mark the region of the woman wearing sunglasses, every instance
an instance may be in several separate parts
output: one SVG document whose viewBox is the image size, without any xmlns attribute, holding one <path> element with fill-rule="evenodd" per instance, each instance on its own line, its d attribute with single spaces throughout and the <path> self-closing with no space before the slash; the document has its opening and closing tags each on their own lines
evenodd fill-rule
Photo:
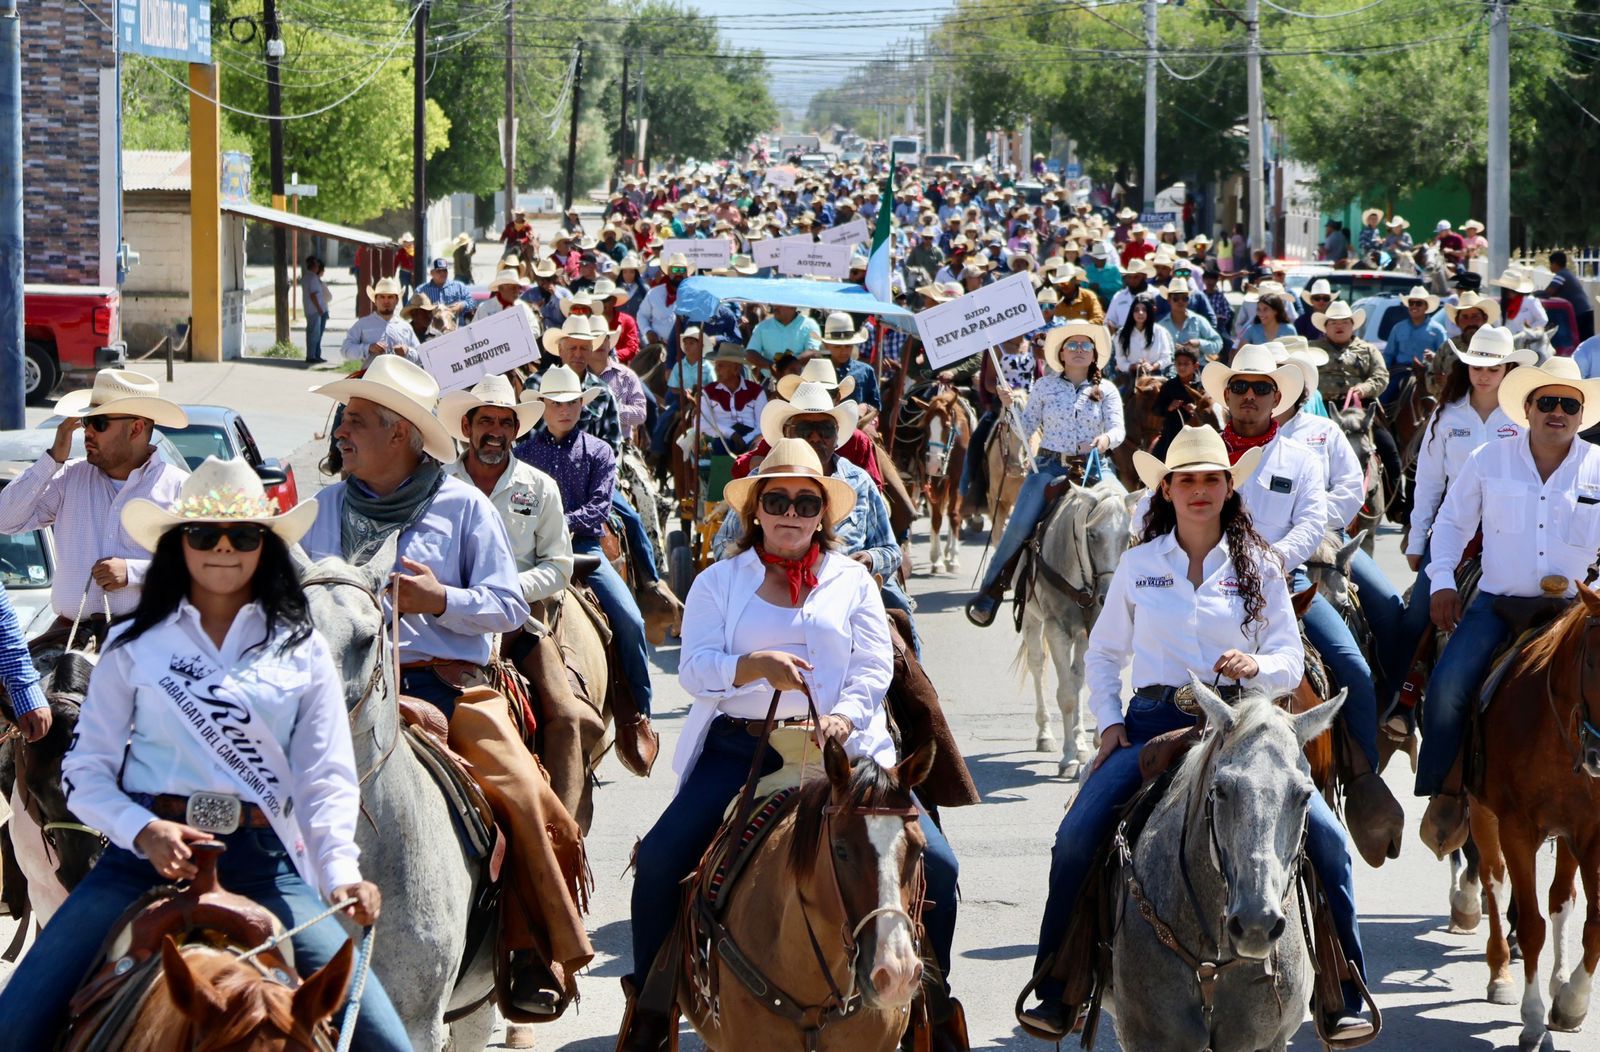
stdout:
<svg viewBox="0 0 1600 1052">
<path fill-rule="evenodd" d="M 354 899 L 342 912 L 361 926 L 375 923 L 381 906 L 378 888 L 362 879 L 354 838 L 360 795 L 339 672 L 315 628 L 288 549 L 313 524 L 315 500 L 280 515 L 245 461 L 208 459 L 186 480 L 170 508 L 140 498 L 122 511 L 122 528 L 153 556 L 138 607 L 114 628 L 89 688 L 74 744 L 63 762 L 63 787 L 74 815 L 110 839 L 102 857 L 44 929 L 0 996 L 0 1049 L 51 1048 L 66 1024 L 68 1001 L 94 965 L 109 929 L 128 906 L 151 890 L 194 877 L 191 843 L 216 840 L 227 846 L 217 871 L 225 888 L 255 900 L 291 928 L 324 911 L 326 902 Z M 377 975 L 367 976 L 353 1045 L 358 1049 L 408 1050 L 412 1045 Z M 297 969 L 306 976 L 327 963 L 346 942 L 346 931 L 331 916 L 292 938 Z"/>
<path fill-rule="evenodd" d="M 1102 476 L 1115 473 L 1108 453 L 1122 443 L 1125 437 L 1121 397 L 1111 382 L 1101 376 L 1112 355 L 1111 338 L 1103 325 L 1076 319 L 1048 331 L 1044 338 L 1044 358 L 1049 371 L 1033 385 L 1021 417 L 1021 440 L 1029 443 L 1036 433 L 1043 432 L 1033 470 L 1025 477 L 1000 541 L 992 555 L 977 596 L 966 607 L 968 620 L 982 628 L 992 624 L 1024 545 L 1046 512 L 1046 488 L 1056 479 L 1070 475 L 1077 481 L 1095 481 L 1092 460 Z M 1013 395 L 1003 386 L 996 392 L 1003 406 L 1009 411 Z"/>
</svg>

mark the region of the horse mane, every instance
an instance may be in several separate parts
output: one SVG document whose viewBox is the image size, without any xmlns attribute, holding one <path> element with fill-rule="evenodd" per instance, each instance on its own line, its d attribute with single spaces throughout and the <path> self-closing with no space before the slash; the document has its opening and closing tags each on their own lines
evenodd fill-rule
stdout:
<svg viewBox="0 0 1600 1052">
<path fill-rule="evenodd" d="M 789 847 L 788 870 L 796 880 L 808 878 L 813 870 L 819 850 L 828 849 L 820 843 L 824 818 L 824 809 L 833 803 L 831 782 L 826 778 L 820 778 L 805 783 L 800 789 L 796 806 L 793 836 Z M 843 806 L 848 808 L 878 806 L 891 794 L 900 792 L 900 787 L 892 772 L 868 758 L 857 761 L 853 767 Z"/>
<path fill-rule="evenodd" d="M 1574 625 L 1589 614 L 1585 603 L 1578 601 L 1573 603 L 1565 610 L 1527 645 L 1520 662 L 1520 669 L 1529 672 L 1538 672 L 1549 666 Z"/>
<path fill-rule="evenodd" d="M 206 1044 L 213 1047 L 226 1047 L 243 1041 L 267 1024 L 279 1033 L 308 1047 L 315 1047 L 315 1037 L 296 1022 L 292 1011 L 293 991 L 263 976 L 253 968 L 238 961 L 232 953 L 208 947 L 191 945 L 184 948 L 183 955 L 191 970 L 210 984 L 228 1011 L 203 1034 Z"/>
<path fill-rule="evenodd" d="M 1233 704 L 1234 724 L 1226 734 L 1210 733 L 1201 748 L 1190 749 L 1181 760 L 1175 772 L 1171 791 L 1166 796 L 1166 800 L 1176 803 L 1199 801 L 1207 791 L 1205 782 L 1213 768 L 1215 758 L 1230 744 L 1252 736 L 1263 727 L 1283 713 L 1266 693 L 1249 692 Z"/>
</svg>

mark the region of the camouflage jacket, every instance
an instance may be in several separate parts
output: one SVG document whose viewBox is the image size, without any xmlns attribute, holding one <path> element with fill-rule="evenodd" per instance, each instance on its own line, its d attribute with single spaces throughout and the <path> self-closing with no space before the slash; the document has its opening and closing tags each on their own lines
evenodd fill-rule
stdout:
<svg viewBox="0 0 1600 1052">
<path fill-rule="evenodd" d="M 1350 389 L 1356 389 L 1365 404 L 1377 399 L 1388 386 L 1388 370 L 1381 352 L 1372 345 L 1356 336 L 1344 347 L 1334 346 L 1326 337 L 1310 345 L 1328 353 L 1329 361 L 1319 368 L 1319 390 L 1332 409 L 1342 406 Z"/>
</svg>

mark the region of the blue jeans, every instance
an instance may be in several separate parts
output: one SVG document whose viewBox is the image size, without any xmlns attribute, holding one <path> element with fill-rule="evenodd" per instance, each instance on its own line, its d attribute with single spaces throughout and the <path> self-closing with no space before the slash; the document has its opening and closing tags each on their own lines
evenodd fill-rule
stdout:
<svg viewBox="0 0 1600 1052">
<path fill-rule="evenodd" d="M 322 340 L 329 316 L 327 313 L 308 313 L 306 317 L 306 361 L 313 362 L 322 361 Z"/>
<path fill-rule="evenodd" d="M 651 430 L 650 451 L 653 455 L 663 456 L 668 453 L 668 445 L 682 399 L 678 391 L 669 389 L 663 399 L 658 403 L 655 424 Z"/>
<path fill-rule="evenodd" d="M 629 685 L 639 712 L 648 717 L 651 712 L 652 690 L 648 665 L 648 653 L 643 619 L 633 595 L 602 552 L 598 538 L 573 536 L 572 541 L 574 553 L 600 555 L 600 566 L 586 578 L 609 621 L 623 674 Z"/>
<path fill-rule="evenodd" d="M 1049 484 L 1068 473 L 1068 469 L 1057 457 L 1040 455 L 1035 461 L 1035 470 L 1025 476 L 1003 533 L 991 556 L 979 589 L 980 595 L 988 594 L 999 585 L 1003 587 L 1010 583 L 998 581 L 1000 573 L 1028 540 L 1046 512 L 1046 490 Z"/>
<path fill-rule="evenodd" d="M 52 1048 L 66 1025 L 68 1002 L 91 968 L 96 967 L 102 943 L 121 914 L 146 891 L 166 883 L 147 860 L 115 845 L 108 847 L 88 876 L 75 888 L 19 964 L 0 997 L 0 1052 L 32 1052 Z M 300 879 L 276 835 L 269 830 L 244 830 L 219 838 L 229 848 L 218 863 L 219 880 L 228 890 L 253 899 L 291 928 L 323 911 L 325 904 Z M 412 1050 L 404 1027 L 375 971 L 368 976 L 362 995 L 354 1042 L 356 1050 Z M 304 977 L 329 962 L 348 937 L 336 919 L 327 918 L 292 939 L 298 972 Z"/>
<path fill-rule="evenodd" d="M 1377 739 L 1377 696 L 1371 671 L 1348 627 L 1333 604 L 1319 592 L 1303 618 L 1307 635 L 1340 687 L 1349 691 L 1340 716 L 1375 772 L 1378 766 Z M 1292 574 L 1291 593 L 1298 593 L 1309 586 L 1309 578 L 1301 568 Z"/>
<path fill-rule="evenodd" d="M 445 683 L 433 668 L 424 667 L 401 670 L 401 691 L 403 695 L 430 703 L 441 710 L 447 723 L 451 719 L 459 691 Z"/>
<path fill-rule="evenodd" d="M 659 573 L 656 565 L 654 548 L 645 530 L 641 515 L 619 489 L 614 488 L 612 496 L 613 509 L 621 519 L 628 541 L 636 570 L 645 576 L 646 585 L 659 579 Z"/>
<path fill-rule="evenodd" d="M 1414 646 L 1409 650 L 1404 649 L 1404 632 L 1405 604 L 1401 595 L 1365 550 L 1358 548 L 1351 562 L 1350 576 L 1358 592 L 1362 610 L 1373 633 L 1376 660 L 1387 692 L 1396 690 L 1407 674 Z"/>
<path fill-rule="evenodd" d="M 1424 695 L 1422 728 L 1423 736 L 1415 785 L 1416 796 L 1431 796 L 1439 793 L 1461 747 L 1467 719 L 1495 654 L 1508 636 L 1509 628 L 1493 609 L 1495 595 L 1480 591 L 1468 606 L 1435 665 Z"/>
<path fill-rule="evenodd" d="M 683 895 L 681 883 L 698 864 L 723 821 L 725 810 L 744 785 L 758 740 L 733 722 L 720 718 L 712 722 L 702 752 L 676 796 L 638 845 L 631 905 L 634 980 L 637 988 L 675 924 Z M 925 929 L 941 971 L 948 978 L 957 911 L 956 890 L 959 866 L 946 838 L 924 811 L 919 824 L 928 842 L 924 858 L 928 903 L 923 916 Z M 769 774 L 781 765 L 777 754 L 769 749 L 763 771 Z"/>
</svg>

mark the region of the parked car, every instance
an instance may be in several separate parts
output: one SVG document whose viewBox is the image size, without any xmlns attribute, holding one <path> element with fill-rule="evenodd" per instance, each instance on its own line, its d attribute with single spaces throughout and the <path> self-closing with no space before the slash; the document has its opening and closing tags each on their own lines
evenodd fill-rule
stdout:
<svg viewBox="0 0 1600 1052">
<path fill-rule="evenodd" d="M 1285 275 L 1285 289 L 1298 298 L 1306 287 L 1316 280 L 1326 279 L 1340 298 L 1354 306 L 1373 296 L 1403 296 L 1423 281 L 1417 274 L 1405 274 L 1388 271 L 1356 270 L 1339 270 L 1320 265 L 1295 267 Z"/>
<path fill-rule="evenodd" d="M 922 166 L 925 170 L 946 169 L 963 159 L 957 154 L 949 153 L 929 153 L 922 159 Z"/>
<path fill-rule="evenodd" d="M 831 158 L 823 154 L 817 153 L 801 154 L 798 162 L 800 167 L 812 171 L 817 171 L 829 169 L 833 162 Z"/>
<path fill-rule="evenodd" d="M 97 369 L 122 365 L 126 359 L 126 345 L 121 336 L 119 291 L 113 287 L 32 284 L 24 286 L 25 337 L 24 392 L 27 403 L 44 403 L 63 379 L 89 381 Z"/>
<path fill-rule="evenodd" d="M 0 580 L 15 611 L 26 639 L 45 631 L 55 616 L 50 599 L 56 559 L 52 531 L 43 528 L 13 535 L 0 535 Z M 0 461 L 0 490 L 29 467 L 32 462 Z"/>
</svg>

